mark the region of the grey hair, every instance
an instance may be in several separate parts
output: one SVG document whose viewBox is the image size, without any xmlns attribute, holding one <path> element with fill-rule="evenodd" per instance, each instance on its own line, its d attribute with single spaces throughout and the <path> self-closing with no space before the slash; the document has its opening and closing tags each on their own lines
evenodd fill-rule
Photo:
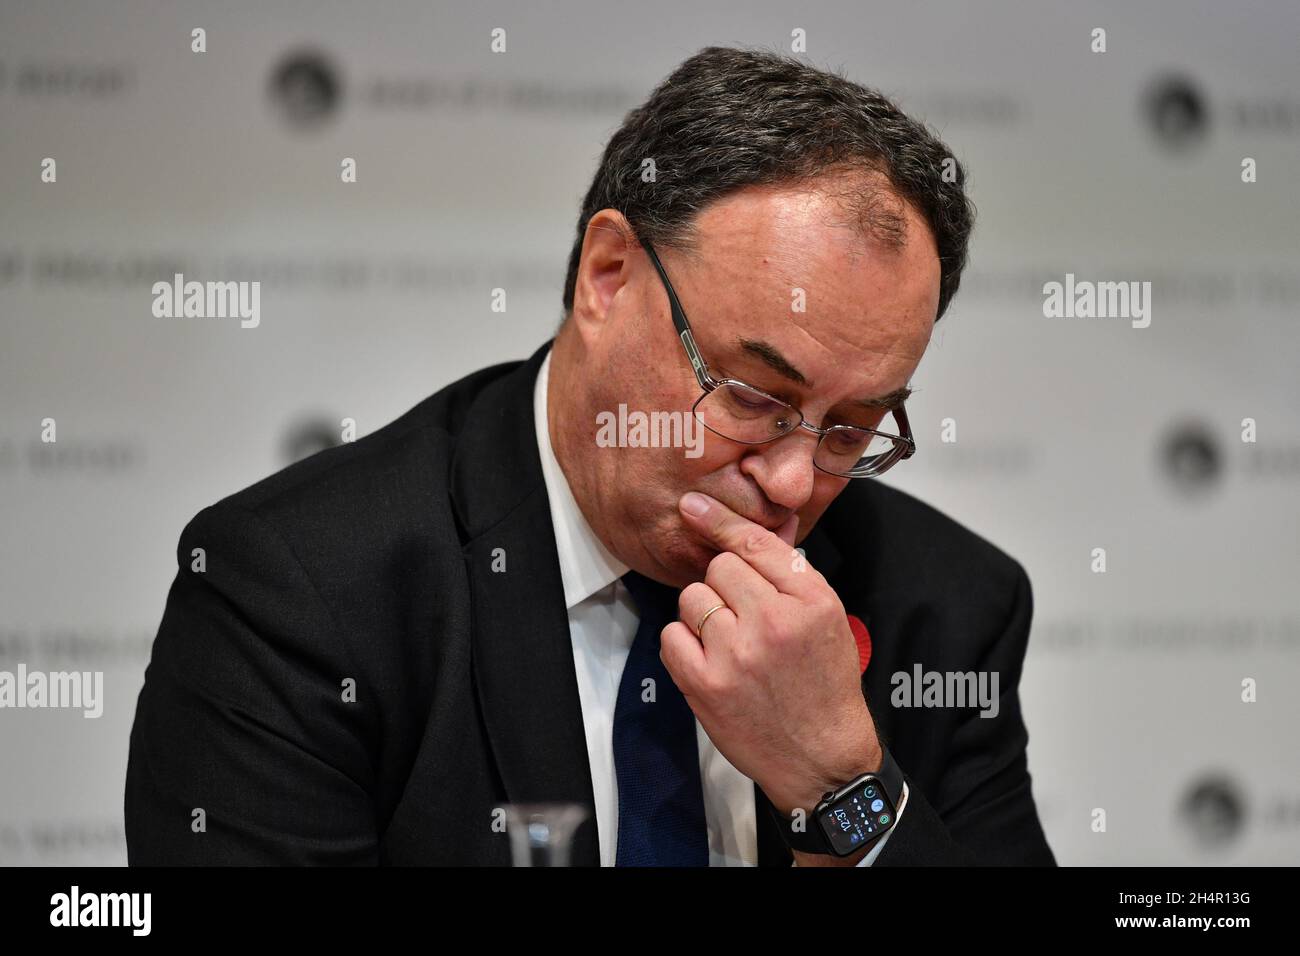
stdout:
<svg viewBox="0 0 1300 956">
<path fill-rule="evenodd" d="M 841 172 L 859 171 L 876 175 L 848 177 L 854 185 L 835 192 L 844 211 L 860 232 L 897 248 L 905 239 L 905 224 L 898 201 L 905 200 L 926 220 L 934 236 L 941 267 L 937 322 L 958 289 L 976 209 L 964 191 L 966 172 L 949 149 L 928 127 L 904 114 L 892 101 L 880 93 L 785 55 L 759 50 L 711 46 L 698 51 L 666 78 L 642 105 L 631 110 L 607 144 L 580 212 L 563 294 L 564 316 L 571 314 L 585 232 L 594 213 L 610 207 L 622 213 L 639 236 L 658 246 L 696 255 L 695 217 L 711 202 L 746 186 L 799 184 Z M 643 181 L 642 164 L 653 158 L 656 181 Z"/>
</svg>

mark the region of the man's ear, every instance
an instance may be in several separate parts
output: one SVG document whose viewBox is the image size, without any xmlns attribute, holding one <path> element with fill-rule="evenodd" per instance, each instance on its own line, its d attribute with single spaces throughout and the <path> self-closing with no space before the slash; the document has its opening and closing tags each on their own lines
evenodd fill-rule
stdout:
<svg viewBox="0 0 1300 956">
<path fill-rule="evenodd" d="M 626 218 L 615 209 L 604 209 L 591 216 L 585 231 L 575 283 L 572 322 L 581 338 L 590 343 L 606 329 L 609 312 L 616 294 L 628 282 L 639 242 Z"/>
</svg>

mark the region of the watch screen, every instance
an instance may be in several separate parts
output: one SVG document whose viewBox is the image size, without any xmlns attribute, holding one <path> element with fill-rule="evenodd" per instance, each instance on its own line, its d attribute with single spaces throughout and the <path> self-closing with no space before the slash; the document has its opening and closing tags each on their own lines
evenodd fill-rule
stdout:
<svg viewBox="0 0 1300 956">
<path fill-rule="evenodd" d="M 847 855 L 867 844 L 890 827 L 895 819 L 895 807 L 876 781 L 870 781 L 834 803 L 820 815 L 819 822 L 832 846 L 839 855 Z"/>
</svg>

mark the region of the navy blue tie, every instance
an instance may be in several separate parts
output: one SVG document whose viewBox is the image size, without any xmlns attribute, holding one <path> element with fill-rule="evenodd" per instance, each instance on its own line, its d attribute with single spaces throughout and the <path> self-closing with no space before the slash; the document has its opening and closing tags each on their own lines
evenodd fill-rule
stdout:
<svg viewBox="0 0 1300 956">
<path fill-rule="evenodd" d="M 694 714 L 660 660 L 660 631 L 677 618 L 678 591 L 631 571 L 622 579 L 638 608 L 640 622 L 622 674 L 615 710 L 613 748 L 618 788 L 619 810 L 616 866 L 709 866 L 708 843 Z M 646 679 L 653 680 L 653 695 L 646 689 Z"/>
</svg>

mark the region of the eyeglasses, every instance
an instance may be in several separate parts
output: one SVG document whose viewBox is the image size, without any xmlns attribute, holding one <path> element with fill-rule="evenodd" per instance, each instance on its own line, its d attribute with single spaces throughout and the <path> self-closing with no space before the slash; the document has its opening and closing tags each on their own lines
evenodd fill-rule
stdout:
<svg viewBox="0 0 1300 956">
<path fill-rule="evenodd" d="M 696 419 L 712 432 L 737 443 L 756 444 L 770 442 L 803 428 L 820 438 L 812 460 L 815 467 L 830 474 L 850 478 L 875 477 L 915 453 L 915 445 L 903 403 L 878 410 L 879 414 L 870 426 L 838 425 L 821 428 L 808 423 L 799 408 L 748 384 L 730 378 L 714 380 L 694 340 L 692 330 L 673 287 L 652 245 L 645 238 L 641 241 L 660 276 L 669 299 L 673 321 L 703 393 L 691 409 Z"/>
</svg>

